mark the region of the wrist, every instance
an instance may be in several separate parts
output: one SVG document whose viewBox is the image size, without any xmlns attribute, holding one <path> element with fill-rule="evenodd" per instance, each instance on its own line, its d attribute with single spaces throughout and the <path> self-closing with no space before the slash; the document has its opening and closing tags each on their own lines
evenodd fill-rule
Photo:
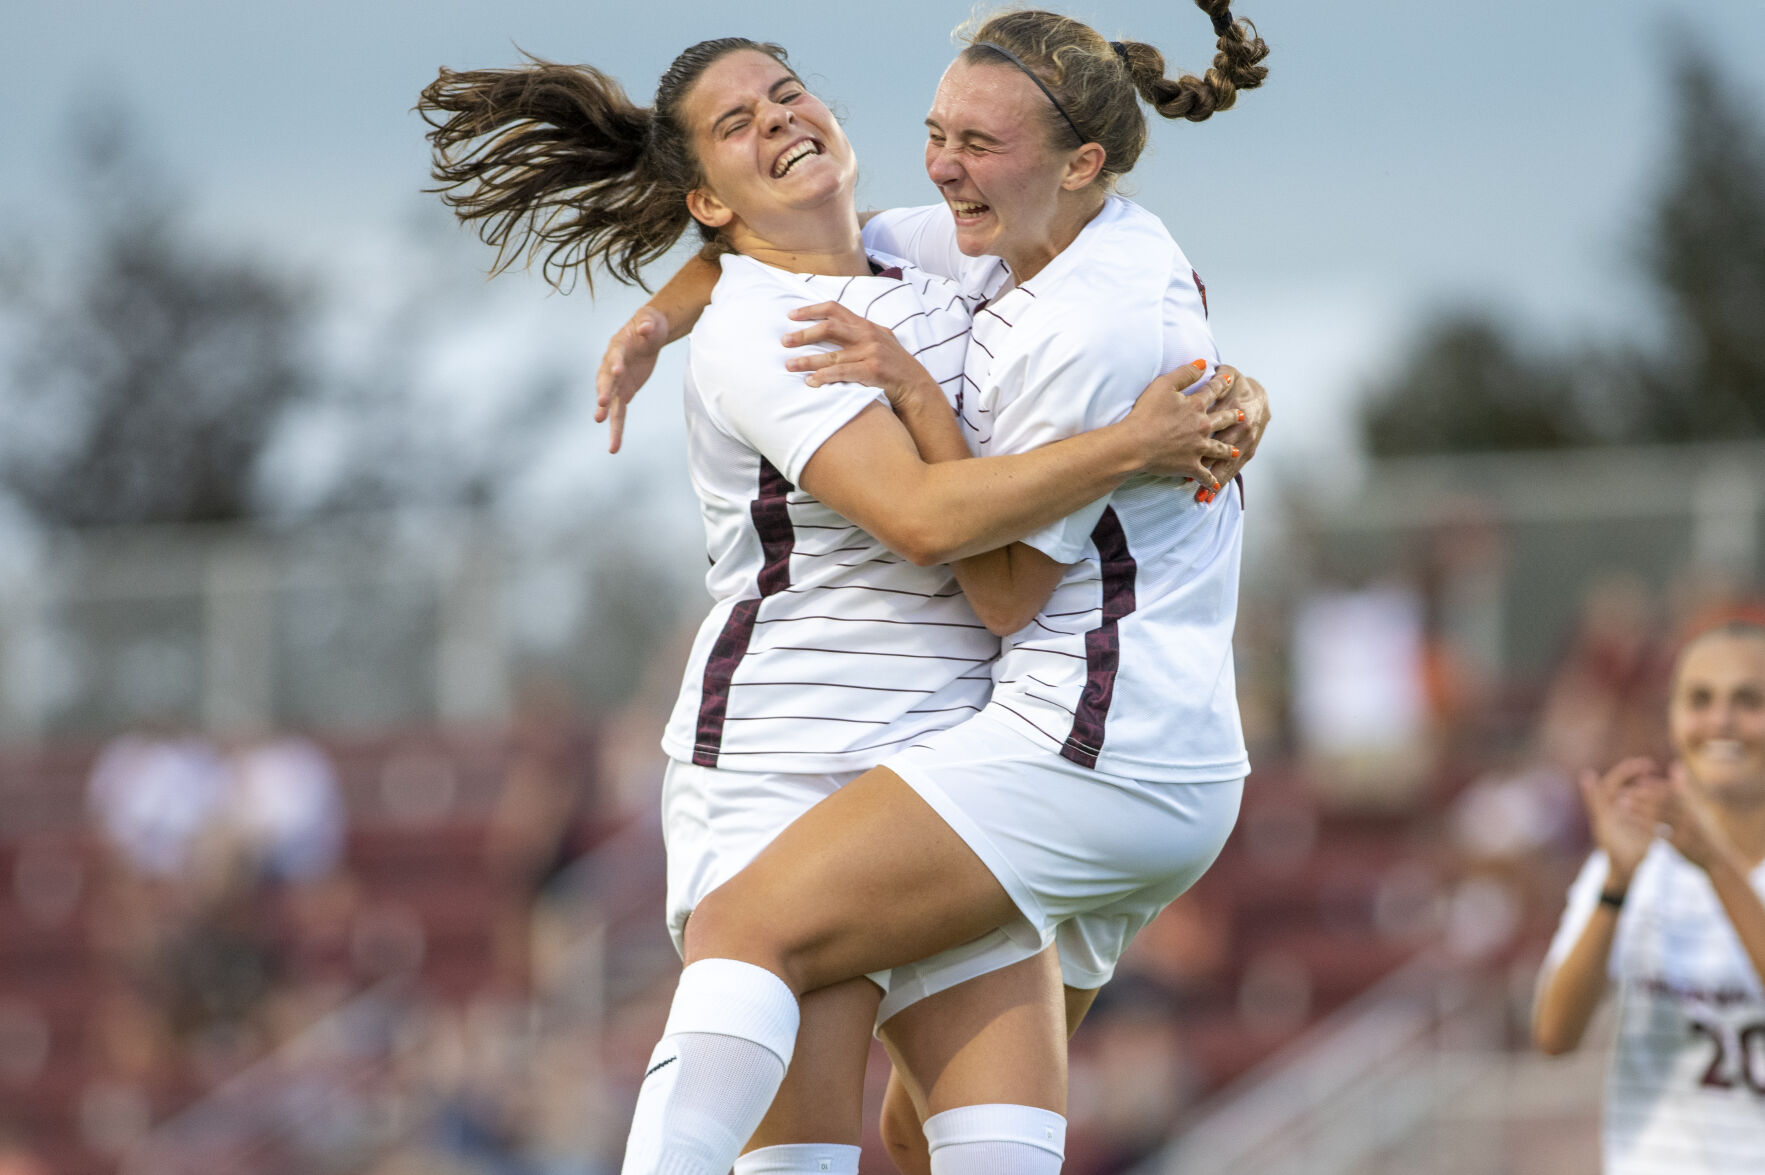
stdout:
<svg viewBox="0 0 1765 1175">
<path fill-rule="evenodd" d="M 1158 454 L 1152 441 L 1143 429 L 1134 427 L 1126 419 L 1097 430 L 1096 435 L 1108 443 L 1108 459 L 1106 463 L 1113 473 L 1123 480 L 1145 470 L 1157 460 Z"/>
<path fill-rule="evenodd" d="M 1693 863 L 1703 870 L 1713 882 L 1724 879 L 1739 879 L 1745 882 L 1750 871 L 1734 852 L 1716 849 L 1702 859 L 1694 860 Z"/>
</svg>

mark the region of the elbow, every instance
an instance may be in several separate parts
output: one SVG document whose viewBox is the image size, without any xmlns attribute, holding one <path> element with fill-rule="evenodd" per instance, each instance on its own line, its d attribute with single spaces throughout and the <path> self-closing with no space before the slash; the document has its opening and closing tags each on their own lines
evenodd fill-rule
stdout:
<svg viewBox="0 0 1765 1175">
<path fill-rule="evenodd" d="M 1572 1033 L 1564 1026 L 1535 1019 L 1532 1026 L 1531 1036 L 1534 1047 L 1544 1055 L 1554 1057 L 1564 1056 L 1574 1051 L 1579 1043 L 1579 1034 Z"/>
<path fill-rule="evenodd" d="M 965 588 L 971 606 L 977 617 L 994 636 L 1003 638 L 1018 632 L 1030 623 L 1040 610 L 1030 602 L 1002 594 L 997 598 L 989 598 L 988 593 L 979 590 L 969 591 Z"/>
<path fill-rule="evenodd" d="M 1538 1051 L 1547 1056 L 1556 1057 L 1567 1055 L 1575 1050 L 1577 1042 L 1560 1036 L 1551 1035 L 1535 1031 L 1533 1035 L 1533 1042 Z"/>
<path fill-rule="evenodd" d="M 991 605 L 970 600 L 976 615 L 992 635 L 1003 638 L 1014 634 L 1029 624 L 1036 613 L 1023 608 L 1006 605 Z"/>
<path fill-rule="evenodd" d="M 950 562 L 961 553 L 957 537 L 930 520 L 904 520 L 889 527 L 888 533 L 878 533 L 876 537 L 897 554 L 917 566 L 926 567 Z"/>
</svg>

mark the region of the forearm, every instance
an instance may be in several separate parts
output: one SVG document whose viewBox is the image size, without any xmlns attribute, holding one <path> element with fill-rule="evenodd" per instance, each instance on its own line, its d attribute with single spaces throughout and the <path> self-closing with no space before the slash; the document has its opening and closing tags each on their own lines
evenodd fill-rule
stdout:
<svg viewBox="0 0 1765 1175">
<path fill-rule="evenodd" d="M 1761 982 L 1765 984 L 1765 904 L 1749 882 L 1746 868 L 1739 861 L 1725 860 L 1709 868 L 1708 875 L 1719 899 Z"/>
<path fill-rule="evenodd" d="M 923 517 L 935 562 L 949 562 L 997 549 L 1055 522 L 1116 489 L 1144 463 L 1143 451 L 1131 431 L 1115 424 L 1019 454 L 973 459 L 957 422 L 940 392 L 935 403 L 924 401 L 911 410 L 904 406 L 898 413 L 928 467 L 915 512 Z"/>
<path fill-rule="evenodd" d="M 1533 1041 L 1542 1052 L 1556 1056 L 1577 1048 L 1605 991 L 1609 961 L 1617 923 L 1617 910 L 1604 904 L 1597 907 L 1573 948 L 1555 969 L 1543 977 L 1534 1008 L 1532 1028 Z"/>
<path fill-rule="evenodd" d="M 676 342 L 689 333 L 709 303 L 720 273 L 719 267 L 696 254 L 649 299 L 648 305 L 662 315 L 669 325 L 663 344 Z"/>
</svg>

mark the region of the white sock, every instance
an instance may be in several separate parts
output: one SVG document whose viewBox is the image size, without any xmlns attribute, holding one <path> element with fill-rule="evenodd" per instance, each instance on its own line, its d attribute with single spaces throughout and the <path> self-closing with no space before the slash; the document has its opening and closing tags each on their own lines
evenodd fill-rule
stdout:
<svg viewBox="0 0 1765 1175">
<path fill-rule="evenodd" d="M 1062 1115 L 1035 1107 L 1007 1104 L 989 1104 L 955 1108 L 928 1117 L 923 1125 L 930 1152 L 932 1175 L 1057 1175 L 1063 1160 L 1066 1122 Z"/>
<path fill-rule="evenodd" d="M 759 1125 L 778 1090 L 793 1051 L 800 1016 L 796 998 L 784 982 L 763 968 L 725 958 L 691 963 L 682 973 L 663 1037 L 651 1057 L 634 1114 L 621 1175 L 727 1175 L 742 1148 Z"/>
<path fill-rule="evenodd" d="M 861 1148 L 857 1146 L 832 1144 L 784 1144 L 756 1149 L 740 1156 L 734 1164 L 734 1175 L 858 1175 Z"/>
</svg>

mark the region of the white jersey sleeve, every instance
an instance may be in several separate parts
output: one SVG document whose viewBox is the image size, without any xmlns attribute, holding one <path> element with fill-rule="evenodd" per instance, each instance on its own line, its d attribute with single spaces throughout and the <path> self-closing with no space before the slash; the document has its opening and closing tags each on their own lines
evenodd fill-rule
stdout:
<svg viewBox="0 0 1765 1175">
<path fill-rule="evenodd" d="M 985 452 L 991 454 L 1020 453 L 1119 421 L 1126 416 L 1145 384 L 1145 370 L 1110 358 L 1138 350 L 1130 336 L 1138 324 L 1124 318 L 1118 331 L 1082 330 L 1043 334 L 1022 358 L 1021 395 L 997 403 Z M 1021 540 L 1059 562 L 1072 564 L 1085 556 L 1092 533 L 1110 498 L 1103 497 Z M 1140 339 L 1157 336 L 1141 331 Z"/>
<path fill-rule="evenodd" d="M 918 268 L 947 278 L 960 279 L 973 259 L 966 257 L 957 246 L 954 222 L 947 205 L 940 204 L 894 209 L 878 213 L 865 224 L 862 235 L 866 250 L 889 254 L 906 259 Z"/>
<path fill-rule="evenodd" d="M 887 403 L 882 391 L 850 382 L 808 387 L 805 374 L 787 371 L 784 363 L 794 355 L 837 349 L 833 343 L 788 350 L 782 343 L 783 336 L 806 325 L 787 317 L 792 309 L 825 300 L 811 287 L 784 280 L 749 259 L 729 254 L 723 260 L 723 272 L 712 301 L 719 311 L 690 336 L 691 357 L 708 414 L 732 435 L 772 462 L 793 485 L 799 482 L 803 468 L 823 443 L 871 403 Z"/>
</svg>

